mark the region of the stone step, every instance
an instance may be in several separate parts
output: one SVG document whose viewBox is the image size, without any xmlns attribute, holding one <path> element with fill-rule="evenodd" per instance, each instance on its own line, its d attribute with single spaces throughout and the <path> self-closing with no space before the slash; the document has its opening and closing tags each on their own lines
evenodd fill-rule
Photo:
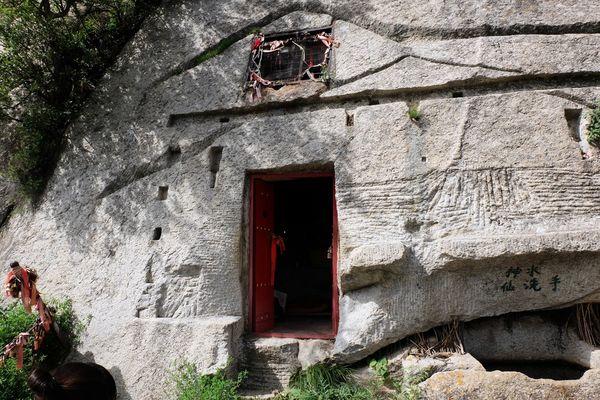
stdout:
<svg viewBox="0 0 600 400">
<path fill-rule="evenodd" d="M 257 396 L 268 396 L 259 398 L 266 398 L 287 388 L 293 375 L 301 369 L 325 360 L 329 356 L 334 342 L 326 340 L 305 340 L 289 338 L 264 338 L 248 337 L 243 340 L 243 346 L 239 369 L 249 373 L 243 385 L 242 392 L 245 396 L 255 396 L 247 398 L 257 398 Z"/>
</svg>

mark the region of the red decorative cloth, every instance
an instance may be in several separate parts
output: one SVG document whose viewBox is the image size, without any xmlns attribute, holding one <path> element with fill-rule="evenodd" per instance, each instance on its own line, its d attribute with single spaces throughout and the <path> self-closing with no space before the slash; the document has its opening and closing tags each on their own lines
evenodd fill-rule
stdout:
<svg viewBox="0 0 600 400">
<path fill-rule="evenodd" d="M 285 250 L 285 246 L 283 238 L 277 235 L 273 235 L 271 242 L 271 285 L 275 286 L 274 285 L 275 281 L 275 275 L 277 263 L 277 259 L 278 251 L 279 249 L 279 254 L 282 254 Z"/>
<path fill-rule="evenodd" d="M 18 265 L 11 268 L 4 281 L 5 291 L 5 297 L 20 298 L 26 312 L 31 313 L 34 306 L 37 310 L 39 315 L 33 326 L 26 332 L 21 333 L 12 341 L 4 347 L 4 353 L 0 355 L 0 366 L 6 357 L 15 357 L 17 368 L 23 368 L 23 360 L 24 348 L 33 337 L 33 347 L 36 352 L 39 349 L 46 333 L 50 331 L 52 324 L 52 313 L 46 306 L 37 290 L 36 283 L 38 275 L 34 270 L 24 267 Z"/>
</svg>

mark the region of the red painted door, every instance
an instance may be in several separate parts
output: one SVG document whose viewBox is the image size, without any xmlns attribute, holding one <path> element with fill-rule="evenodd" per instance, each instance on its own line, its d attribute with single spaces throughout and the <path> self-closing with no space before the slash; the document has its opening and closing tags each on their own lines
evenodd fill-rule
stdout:
<svg viewBox="0 0 600 400">
<path fill-rule="evenodd" d="M 263 332 L 271 330 L 274 325 L 274 288 L 271 279 L 272 268 L 275 268 L 271 264 L 271 248 L 274 225 L 274 190 L 272 184 L 259 179 L 255 179 L 253 190 L 254 195 L 253 208 L 253 263 L 254 275 L 253 279 L 254 305 L 254 332 Z"/>
</svg>

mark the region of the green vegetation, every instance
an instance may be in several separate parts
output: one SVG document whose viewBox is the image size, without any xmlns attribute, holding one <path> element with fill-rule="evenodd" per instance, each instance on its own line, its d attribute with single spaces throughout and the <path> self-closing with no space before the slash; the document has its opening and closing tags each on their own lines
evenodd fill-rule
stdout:
<svg viewBox="0 0 600 400">
<path fill-rule="evenodd" d="M 421 113 L 419 109 L 417 104 L 411 104 L 409 107 L 407 114 L 411 120 L 416 121 L 418 121 L 421 117 Z"/>
<path fill-rule="evenodd" d="M 590 111 L 590 122 L 588 128 L 587 138 L 589 143 L 596 146 L 600 146 L 600 99 L 595 102 L 596 107 Z"/>
<path fill-rule="evenodd" d="M 353 371 L 350 367 L 332 364 L 317 364 L 298 372 L 292 377 L 289 388 L 277 396 L 274 400 L 417 400 L 421 397 L 418 384 L 430 376 L 428 372 L 413 374 L 405 370 L 400 379 L 391 376 L 388 366 L 388 362 L 386 358 L 379 360 L 374 360 L 369 364 L 377 377 L 365 385 L 360 384 L 353 378 Z M 179 366 L 171 373 L 169 393 L 169 397 L 178 400 L 241 400 L 238 391 L 241 384 L 248 374 L 244 372 L 239 374 L 233 379 L 228 377 L 222 369 L 213 374 L 202 375 L 193 364 L 186 362 Z"/>
<path fill-rule="evenodd" d="M 198 373 L 196 366 L 188 362 L 185 362 L 176 368 L 176 369 L 171 375 L 171 394 L 174 399 L 179 400 L 235 400 L 239 399 L 237 392 L 242 382 L 246 377 L 246 373 L 240 373 L 235 380 L 228 378 L 223 370 L 219 370 L 214 374 L 205 375 Z"/>
<path fill-rule="evenodd" d="M 0 0 L 0 125 L 10 145 L 10 157 L 7 174 L 11 178 L 19 182 L 23 193 L 34 199 L 42 192 L 59 156 L 63 143 L 64 131 L 68 123 L 76 116 L 95 83 L 114 60 L 122 47 L 137 30 L 144 19 L 161 0 Z"/>
<path fill-rule="evenodd" d="M 345 366 L 321 364 L 317 364 L 297 373 L 292 379 L 288 390 L 277 398 L 277 400 L 368 400 L 373 399 L 373 394 L 370 389 L 359 386 L 352 377 L 352 370 Z"/>
<path fill-rule="evenodd" d="M 8 359 L 0 368 L 0 400 L 31 400 L 31 394 L 28 389 L 27 384 L 27 370 L 25 369 L 20 370 L 16 368 L 16 361 L 13 359 Z"/>
<path fill-rule="evenodd" d="M 423 371 L 416 373 L 409 370 L 404 370 L 400 378 L 393 377 L 390 373 L 387 359 L 383 358 L 380 360 L 371 360 L 370 367 L 379 379 L 380 391 L 384 387 L 392 390 L 385 395 L 377 398 L 381 398 L 393 400 L 418 400 L 421 396 L 420 389 L 417 385 L 429 377 L 431 371 Z"/>
<path fill-rule="evenodd" d="M 20 370 L 16 368 L 15 359 L 8 359 L 0 368 L 0 400 L 19 400 L 32 398 L 26 383 L 28 375 L 35 367 L 40 366 L 51 369 L 62 363 L 70 351 L 79 344 L 85 325 L 77 320 L 73 310 L 71 300 L 61 302 L 51 301 L 49 305 L 55 312 L 55 321 L 60 329 L 61 338 L 52 330 L 45 339 L 39 352 L 33 353 L 31 346 L 26 347 L 24 353 L 24 368 Z M 0 349 L 12 341 L 19 333 L 28 331 L 36 319 L 36 315 L 27 314 L 20 303 L 14 303 L 0 310 Z"/>
</svg>

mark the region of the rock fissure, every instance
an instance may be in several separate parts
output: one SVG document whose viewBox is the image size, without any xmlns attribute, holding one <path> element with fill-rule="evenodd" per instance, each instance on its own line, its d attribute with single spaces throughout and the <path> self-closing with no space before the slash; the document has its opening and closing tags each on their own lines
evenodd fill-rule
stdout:
<svg viewBox="0 0 600 400">
<path fill-rule="evenodd" d="M 467 63 L 454 62 L 416 55 L 417 54 L 409 54 L 408 56 L 427 61 L 439 64 L 455 66 L 460 67 L 477 67 L 497 71 L 516 73 L 522 74 L 526 72 L 520 69 L 516 69 L 496 67 L 482 63 L 471 64 Z"/>
</svg>

